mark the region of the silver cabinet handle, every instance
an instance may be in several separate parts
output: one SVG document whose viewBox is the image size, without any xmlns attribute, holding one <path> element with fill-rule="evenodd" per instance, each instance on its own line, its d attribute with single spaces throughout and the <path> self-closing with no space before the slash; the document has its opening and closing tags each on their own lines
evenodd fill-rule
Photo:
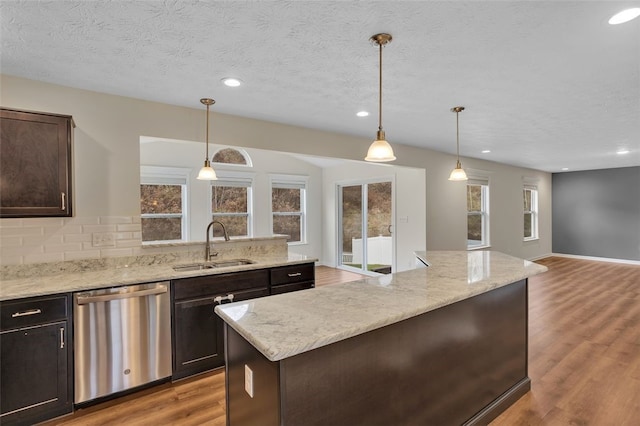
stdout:
<svg viewBox="0 0 640 426">
<path fill-rule="evenodd" d="M 63 211 L 66 210 L 66 196 L 65 192 L 61 192 L 61 208 Z"/>
<path fill-rule="evenodd" d="M 291 277 L 301 276 L 302 274 L 299 272 L 295 273 L 289 273 L 288 276 Z"/>
<path fill-rule="evenodd" d="M 60 330 L 60 349 L 63 349 L 64 347 L 64 328 L 61 327 Z"/>
<path fill-rule="evenodd" d="M 40 314 L 43 312 L 39 309 L 32 309 L 30 310 L 29 310 L 21 312 L 17 312 L 12 314 L 12 318 L 20 317 L 24 316 L 28 316 L 33 315 Z"/>
<path fill-rule="evenodd" d="M 214 303 L 222 304 L 225 301 L 233 302 L 234 296 L 233 294 L 229 294 L 226 296 L 218 296 L 214 298 Z"/>
<path fill-rule="evenodd" d="M 128 293 L 114 293 L 102 295 L 97 295 L 93 296 L 89 295 L 77 295 L 77 304 L 79 305 L 92 303 L 105 302 L 115 300 L 139 297 L 166 293 L 168 290 L 166 285 L 159 285 L 159 286 L 149 289 Z"/>
</svg>

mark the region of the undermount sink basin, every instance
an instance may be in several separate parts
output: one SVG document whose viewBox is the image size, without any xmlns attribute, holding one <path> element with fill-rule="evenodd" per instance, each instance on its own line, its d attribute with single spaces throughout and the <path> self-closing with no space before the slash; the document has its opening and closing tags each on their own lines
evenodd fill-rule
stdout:
<svg viewBox="0 0 640 426">
<path fill-rule="evenodd" d="M 207 269 L 219 268 L 237 266 L 246 265 L 255 263 L 254 261 L 247 259 L 227 259 L 229 260 L 224 260 L 209 262 L 196 263 L 190 264 L 174 265 L 173 268 L 176 271 L 191 271 Z"/>
</svg>

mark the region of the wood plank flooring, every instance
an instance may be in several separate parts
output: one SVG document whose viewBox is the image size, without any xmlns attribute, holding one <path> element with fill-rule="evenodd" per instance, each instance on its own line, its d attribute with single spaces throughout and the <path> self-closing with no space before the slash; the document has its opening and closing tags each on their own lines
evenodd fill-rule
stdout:
<svg viewBox="0 0 640 426">
<path fill-rule="evenodd" d="M 637 425 L 640 418 L 640 266 L 554 257 L 550 257 L 537 262 L 550 267 L 548 272 L 530 279 L 529 328 L 529 374 L 533 389 L 495 420 L 492 426 L 515 425 Z M 216 426 L 225 424 L 224 369 L 174 383 L 162 385 L 92 407 L 79 410 L 72 415 L 50 421 L 47 425 L 85 425 L 89 426 L 123 424 L 130 425 L 207 425 Z M 316 270 L 316 285 L 322 285 L 339 280 L 349 281 L 362 278 L 357 274 L 319 266 Z"/>
</svg>

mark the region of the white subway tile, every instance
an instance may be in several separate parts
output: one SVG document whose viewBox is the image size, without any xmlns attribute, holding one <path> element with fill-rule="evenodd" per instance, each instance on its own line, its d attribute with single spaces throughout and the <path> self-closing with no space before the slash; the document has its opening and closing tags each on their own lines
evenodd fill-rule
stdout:
<svg viewBox="0 0 640 426">
<path fill-rule="evenodd" d="M 62 233 L 66 235 L 67 234 L 81 234 L 83 233 L 83 229 L 82 225 L 67 225 L 62 229 Z"/>
<path fill-rule="evenodd" d="M 4 219 L 0 219 L 0 229 L 5 228 L 9 228 L 22 227 L 23 223 L 22 219 L 16 218 L 2 218 Z"/>
<path fill-rule="evenodd" d="M 83 233 L 99 233 L 112 232 L 116 232 L 116 225 L 83 225 Z M 125 225 L 123 226 L 127 226 L 129 225 Z"/>
<path fill-rule="evenodd" d="M 48 243 L 51 244 L 60 244 L 64 241 L 62 235 L 54 235 L 50 236 L 23 237 L 23 246 L 41 246 Z"/>
<path fill-rule="evenodd" d="M 63 218 L 23 218 L 23 227 L 55 227 L 59 228 L 64 226 L 64 222 Z"/>
<path fill-rule="evenodd" d="M 21 256 L 3 255 L 0 260 L 0 265 L 13 265 L 22 264 L 23 262 L 23 257 Z"/>
<path fill-rule="evenodd" d="M 45 253 L 63 253 L 67 251 L 77 251 L 82 250 L 82 243 L 68 243 L 66 244 L 47 244 L 43 245 Z"/>
<path fill-rule="evenodd" d="M 131 232 L 118 232 L 113 234 L 116 241 L 117 240 L 126 240 L 133 239 L 133 233 Z"/>
<path fill-rule="evenodd" d="M 90 234 L 66 234 L 62 236 L 65 243 L 78 242 L 91 242 L 92 240 L 92 235 Z"/>
<path fill-rule="evenodd" d="M 135 223 L 140 224 L 141 222 L 141 216 L 133 216 L 132 219 L 132 223 Z"/>
<path fill-rule="evenodd" d="M 110 249 L 100 249 L 101 257 L 112 257 L 125 256 L 129 256 L 133 255 L 132 249 L 130 248 L 114 248 Z"/>
<path fill-rule="evenodd" d="M 69 251 L 64 253 L 64 260 L 70 261 L 71 260 L 76 260 L 87 259 L 100 258 L 100 250 L 84 250 L 80 251 Z"/>
<path fill-rule="evenodd" d="M 117 231 L 120 232 L 134 232 L 141 231 L 141 224 L 118 224 L 117 227 Z"/>
<path fill-rule="evenodd" d="M 40 253 L 34 254 L 24 256 L 24 264 L 35 263 L 40 263 L 53 262 L 64 261 L 64 257 L 62 253 Z"/>
<path fill-rule="evenodd" d="M 129 239 L 130 240 L 116 240 L 116 247 L 120 248 L 131 247 L 139 247 L 141 246 L 141 242 L 137 240 L 133 240 Z"/>
<path fill-rule="evenodd" d="M 42 246 L 33 246 L 11 247 L 6 247 L 2 246 L 0 249 L 0 255 L 4 257 L 5 256 L 25 256 L 33 254 L 38 254 L 43 253 Z"/>
<path fill-rule="evenodd" d="M 12 236 L 8 237 L 0 236 L 0 246 L 5 247 L 19 247 L 23 245 L 23 241 L 22 237 L 16 236 Z"/>
<path fill-rule="evenodd" d="M 130 216 L 103 216 L 99 218 L 100 222 L 100 224 L 131 224 L 132 222 L 132 217 Z"/>
<path fill-rule="evenodd" d="M 3 228 L 1 232 L 2 236 L 16 236 L 37 235 L 43 235 L 43 227 L 21 227 L 19 228 Z"/>
<path fill-rule="evenodd" d="M 99 218 L 97 217 L 75 217 L 73 218 L 67 222 L 67 225 L 99 225 Z"/>
</svg>

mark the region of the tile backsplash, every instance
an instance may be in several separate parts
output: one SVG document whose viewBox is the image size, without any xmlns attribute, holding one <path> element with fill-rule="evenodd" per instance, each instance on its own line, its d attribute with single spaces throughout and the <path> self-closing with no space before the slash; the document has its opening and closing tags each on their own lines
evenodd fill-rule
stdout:
<svg viewBox="0 0 640 426">
<path fill-rule="evenodd" d="M 96 217 L 48 218 L 12 218 L 0 219 L 0 265 L 13 265 L 115 257 L 126 256 L 135 256 L 141 254 L 141 222 L 139 216 L 100 216 Z"/>
</svg>

